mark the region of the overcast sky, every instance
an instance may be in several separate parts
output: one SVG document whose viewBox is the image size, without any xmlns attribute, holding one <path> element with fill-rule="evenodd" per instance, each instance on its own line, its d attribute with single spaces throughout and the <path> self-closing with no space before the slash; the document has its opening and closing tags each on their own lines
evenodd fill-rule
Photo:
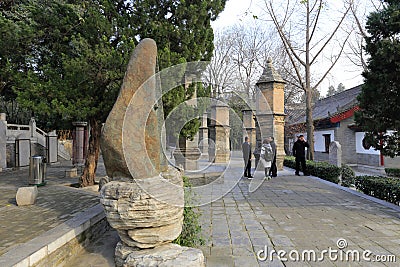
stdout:
<svg viewBox="0 0 400 267">
<path fill-rule="evenodd" d="M 267 18 L 267 16 L 263 10 L 264 2 L 263 0 L 228 0 L 224 10 L 215 22 L 212 22 L 212 27 L 216 30 L 222 30 L 226 27 L 232 26 L 236 24 L 247 24 L 251 25 L 254 21 L 253 14 L 260 18 L 262 17 Z M 343 83 L 347 90 L 362 83 L 363 79 L 361 75 L 361 69 L 355 66 L 343 55 L 342 58 L 333 69 L 320 87 L 321 94 L 325 95 L 328 88 L 331 85 L 336 88 L 339 83 Z M 337 3 L 341 3 L 341 1 L 329 1 L 330 4 Z M 368 6 L 363 9 L 367 10 L 367 14 L 371 10 Z M 291 0 L 295 2 L 299 0 Z"/>
</svg>

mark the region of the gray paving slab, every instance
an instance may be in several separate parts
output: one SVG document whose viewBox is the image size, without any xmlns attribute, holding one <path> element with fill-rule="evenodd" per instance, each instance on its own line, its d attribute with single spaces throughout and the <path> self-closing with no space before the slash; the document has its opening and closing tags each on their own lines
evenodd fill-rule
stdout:
<svg viewBox="0 0 400 267">
<path fill-rule="evenodd" d="M 255 192 L 249 193 L 250 180 L 240 179 L 242 171 L 242 161 L 239 155 L 235 155 L 224 175 L 224 183 L 216 183 L 203 192 L 202 199 L 216 199 L 216 201 L 201 206 L 202 215 L 200 219 L 206 244 L 201 248 L 206 258 L 207 266 L 397 266 L 400 259 L 400 208 L 339 186 L 326 182 L 314 177 L 294 176 L 294 171 L 287 169 L 278 173 L 278 177 L 269 181 L 265 181 Z M 72 258 L 68 266 L 113 266 L 113 249 L 119 237 L 112 231 L 103 237 L 80 255 Z M 370 249 L 372 260 L 349 261 L 332 258 L 322 253 L 330 249 L 342 253 L 354 251 L 361 253 Z M 397 262 L 376 262 L 376 256 L 389 256 L 394 254 Z M 312 251 L 316 253 L 316 260 L 302 260 L 301 257 L 306 258 Z M 226 184 L 230 185 L 235 181 L 239 182 L 227 191 Z M 4 206 L 11 205 L 10 201 L 2 199 Z M 295 260 L 295 252 L 299 253 L 299 260 Z M 278 253 L 285 253 L 280 259 Z M 317 260 L 322 255 L 324 260 Z M 340 250 L 337 246 L 345 246 Z M 11 199 L 13 193 L 8 193 Z M 13 186 L 7 185 L 9 190 Z M 263 255 L 269 258 L 263 259 Z"/>
<path fill-rule="evenodd" d="M 301 253 L 308 250 L 313 250 L 319 257 L 324 250 L 330 249 L 339 251 L 337 241 L 343 239 L 348 245 L 341 251 L 356 250 L 361 253 L 366 249 L 373 251 L 374 255 L 388 255 L 393 254 L 400 261 L 399 247 L 400 237 L 400 210 L 398 206 L 366 196 L 353 190 L 341 187 L 314 177 L 294 176 L 294 172 L 288 168 L 279 173 L 277 178 L 264 182 L 255 192 L 249 193 L 250 180 L 240 179 L 237 185 L 217 203 L 206 204 L 200 208 L 205 212 L 212 211 L 206 220 L 202 220 L 204 228 L 211 227 L 212 231 L 203 232 L 206 237 L 211 239 L 210 246 L 212 252 L 214 241 L 221 240 L 221 234 L 226 232 L 225 228 L 221 229 L 216 225 L 213 229 L 213 223 L 217 217 L 221 221 L 221 215 L 225 214 L 228 225 L 232 247 L 233 266 L 365 266 L 372 263 L 364 261 L 348 261 L 337 259 L 331 259 L 325 256 L 323 261 L 296 261 L 286 260 L 280 261 L 274 253 L 274 260 L 257 261 L 257 252 L 266 248 L 270 250 L 282 250 L 288 253 L 293 250 Z M 226 171 L 224 176 L 225 182 L 238 179 L 242 171 L 240 157 L 232 160 L 231 168 Z M 377 266 L 396 266 L 395 263 L 381 263 L 375 262 Z M 213 192 L 219 192 L 218 185 L 214 185 Z M 214 258 L 210 261 L 214 264 Z"/>
</svg>

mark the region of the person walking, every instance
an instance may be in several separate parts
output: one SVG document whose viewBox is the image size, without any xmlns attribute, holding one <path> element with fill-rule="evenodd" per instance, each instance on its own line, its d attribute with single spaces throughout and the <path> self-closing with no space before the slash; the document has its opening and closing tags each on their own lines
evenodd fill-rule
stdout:
<svg viewBox="0 0 400 267">
<path fill-rule="evenodd" d="M 294 143 L 293 148 L 293 156 L 295 156 L 296 162 L 296 170 L 295 175 L 301 175 L 299 174 L 300 168 L 300 163 L 304 175 L 307 176 L 309 175 L 307 171 L 306 162 L 305 147 L 309 148 L 309 144 L 305 140 L 303 135 L 298 135 L 298 140 Z"/>
<path fill-rule="evenodd" d="M 260 156 L 260 160 L 264 167 L 265 177 L 267 179 L 271 179 L 271 177 L 269 174 L 272 163 L 273 157 L 273 151 L 270 143 L 270 139 L 268 138 L 267 138 L 263 140 L 263 143 L 261 149 Z"/>
<path fill-rule="evenodd" d="M 246 178 L 251 179 L 254 177 L 251 174 L 251 144 L 249 143 L 249 139 L 246 135 L 244 143 L 242 145 L 242 150 L 245 168 L 244 169 L 244 177 L 248 177 Z"/>
<path fill-rule="evenodd" d="M 277 177 L 277 169 L 276 160 L 277 150 L 276 143 L 274 141 L 274 137 L 272 136 L 269 137 L 270 144 L 272 148 L 273 154 L 273 159 L 271 165 L 271 167 L 269 171 L 269 176 L 273 177 Z"/>
</svg>

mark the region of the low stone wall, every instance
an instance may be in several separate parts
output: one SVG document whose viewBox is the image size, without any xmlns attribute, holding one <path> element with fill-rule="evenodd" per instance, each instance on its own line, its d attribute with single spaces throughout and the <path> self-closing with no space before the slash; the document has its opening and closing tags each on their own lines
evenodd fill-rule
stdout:
<svg viewBox="0 0 400 267">
<path fill-rule="evenodd" d="M 207 173 L 202 173 L 186 174 L 186 176 L 188 176 L 190 182 L 193 187 L 206 185 L 215 181 L 218 180 L 217 183 L 223 183 L 224 179 L 223 174 L 223 172 L 209 172 Z"/>
<path fill-rule="evenodd" d="M 0 266 L 4 267 L 19 266 L 33 267 L 34 266 L 44 267 L 53 266 L 63 266 L 70 257 L 79 253 L 90 243 L 94 240 L 101 237 L 110 227 L 106 219 L 103 207 L 99 204 L 80 213 L 73 218 L 63 223 L 35 238 L 21 245 L 16 249 L 11 250 L 0 256 Z"/>
<path fill-rule="evenodd" d="M 91 243 L 98 239 L 107 231 L 111 229 L 111 228 L 105 217 L 103 219 L 74 238 L 64 245 L 42 259 L 36 264 L 31 266 L 38 267 L 63 266 L 67 263 L 68 259 L 80 253 Z"/>
<path fill-rule="evenodd" d="M 380 166 L 380 156 L 378 155 L 365 154 L 357 153 L 357 164 L 360 165 L 376 166 L 376 167 Z"/>
</svg>

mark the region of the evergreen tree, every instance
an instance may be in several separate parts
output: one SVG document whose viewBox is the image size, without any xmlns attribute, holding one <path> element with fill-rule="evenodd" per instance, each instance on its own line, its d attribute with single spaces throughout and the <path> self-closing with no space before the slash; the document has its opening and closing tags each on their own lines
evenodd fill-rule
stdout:
<svg viewBox="0 0 400 267">
<path fill-rule="evenodd" d="M 327 94 L 327 97 L 334 95 L 336 90 L 334 87 L 335 86 L 330 85 L 332 86 L 329 86 Z"/>
<path fill-rule="evenodd" d="M 341 83 L 339 83 L 338 87 L 337 85 L 336 93 L 338 93 L 342 92 L 346 90 L 344 85 Z"/>
<path fill-rule="evenodd" d="M 77 120 L 89 121 L 91 131 L 85 169 L 80 181 L 82 187 L 93 184 L 99 155 L 99 143 L 101 123 L 105 121 L 119 91 L 129 57 L 136 43 L 146 37 L 153 38 L 157 43 L 159 51 L 159 69 L 179 63 L 200 60 L 210 60 L 213 48 L 213 34 L 210 23 L 224 8 L 225 0 L 201 1 L 163 1 L 143 0 L 133 1 L 117 0 L 113 1 L 103 0 L 88 1 L 60 0 L 20 0 L 1 5 L 0 28 L 3 35 L 11 38 L 0 39 L 0 64 L 0 86 L 10 88 L 17 94 L 18 102 L 31 110 L 38 119 L 39 126 L 55 129 L 62 122 L 69 122 Z M 165 106 L 166 114 L 175 106 L 190 97 L 193 92 L 180 87 L 177 92 L 165 96 Z M 195 128 L 199 124 L 193 123 Z"/>
<path fill-rule="evenodd" d="M 94 184 L 94 180 L 99 154 L 99 143 L 101 124 L 106 118 L 117 96 L 130 54 L 134 46 L 135 31 L 130 27 L 130 4 L 125 1 L 69 1 L 57 0 L 51 1 L 37 0 L 35 1 L 20 1 L 6 13 L 8 19 L 16 25 L 30 25 L 29 31 L 19 33 L 19 28 L 15 26 L 9 34 L 15 33 L 19 41 L 25 45 L 18 53 L 19 58 L 9 56 L 7 60 L 12 62 L 12 71 L 17 76 L 12 79 L 12 87 L 20 104 L 30 109 L 38 119 L 39 126 L 49 129 L 53 129 L 60 126 L 60 122 L 69 122 L 79 120 L 88 121 L 91 129 L 86 164 L 80 183 L 85 186 Z"/>
<path fill-rule="evenodd" d="M 194 61 L 207 61 L 211 60 L 214 47 L 213 45 L 214 35 L 210 22 L 216 19 L 218 15 L 224 8 L 226 0 L 194 0 L 190 1 L 172 0 L 162 1 L 142 0 L 138 0 L 133 2 L 135 13 L 135 25 L 138 26 L 137 31 L 140 39 L 149 37 L 155 40 L 158 48 L 159 64 L 160 70 L 177 64 Z M 187 90 L 181 85 L 163 96 L 164 110 L 164 114 L 166 117 L 173 108 L 186 100 L 191 98 L 194 92 L 193 90 Z"/>
<path fill-rule="evenodd" d="M 400 155 L 400 136 L 399 132 L 400 128 L 400 75 L 400 0 L 384 0 L 384 5 L 381 10 L 371 13 L 368 18 L 366 27 L 368 32 L 366 39 L 366 51 L 370 56 L 367 69 L 363 74 L 365 81 L 361 93 L 358 98 L 360 105 L 361 111 L 356 114 L 356 120 L 366 132 L 367 141 L 375 148 L 381 150 L 383 154 L 394 157 Z"/>
</svg>

